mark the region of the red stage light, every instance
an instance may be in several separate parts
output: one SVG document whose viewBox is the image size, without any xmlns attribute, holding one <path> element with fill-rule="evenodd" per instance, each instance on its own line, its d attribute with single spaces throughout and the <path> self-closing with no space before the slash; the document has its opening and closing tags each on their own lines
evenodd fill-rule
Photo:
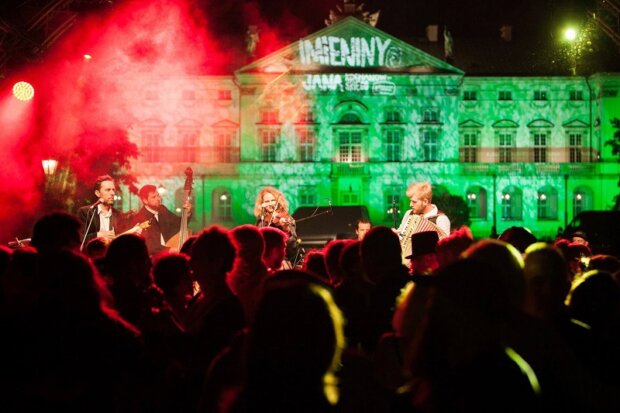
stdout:
<svg viewBox="0 0 620 413">
<path fill-rule="evenodd" d="M 18 100 L 23 101 L 27 101 L 32 99 L 34 95 L 34 87 L 30 83 L 23 81 L 15 83 L 12 90 L 14 95 Z"/>
</svg>

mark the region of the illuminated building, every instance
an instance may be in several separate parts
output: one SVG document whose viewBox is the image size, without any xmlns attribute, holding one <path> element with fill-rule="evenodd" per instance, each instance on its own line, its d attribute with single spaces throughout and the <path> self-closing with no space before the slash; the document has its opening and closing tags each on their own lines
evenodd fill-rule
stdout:
<svg viewBox="0 0 620 413">
<path fill-rule="evenodd" d="M 135 122 L 130 129 L 131 138 L 142 152 L 133 169 L 140 182 L 161 183 L 173 189 L 164 201 L 171 207 L 182 204 L 184 169 L 189 165 L 195 170 L 193 227 L 197 229 L 214 223 L 230 227 L 255 221 L 251 209 L 260 187 L 271 184 L 286 194 L 293 211 L 299 206 L 333 205 L 366 205 L 374 225 L 392 225 L 391 206 L 395 196 L 402 215 L 408 207 L 404 189 L 414 181 L 429 180 L 438 194 L 444 191 L 463 198 L 470 207 L 471 228 L 477 237 L 487 237 L 495 223 L 498 233 L 513 225 L 529 227 L 538 237 L 552 237 L 580 210 L 612 208 L 620 167 L 605 142 L 613 137 L 612 119 L 620 116 L 620 102 L 617 96 L 620 75 L 602 73 L 587 77 L 577 76 L 529 77 L 519 76 L 485 77 L 469 76 L 460 69 L 353 17 L 347 17 L 278 51 L 242 67 L 229 76 L 201 76 L 178 79 L 136 79 L 142 91 L 135 96 Z M 137 197 L 126 197 L 124 208 L 137 208 Z"/>
</svg>

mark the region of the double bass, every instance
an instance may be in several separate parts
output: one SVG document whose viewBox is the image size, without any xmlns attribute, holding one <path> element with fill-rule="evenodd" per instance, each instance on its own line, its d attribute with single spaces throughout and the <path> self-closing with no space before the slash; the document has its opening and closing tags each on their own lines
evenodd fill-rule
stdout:
<svg viewBox="0 0 620 413">
<path fill-rule="evenodd" d="M 181 213 L 180 228 L 179 232 L 170 238 L 166 243 L 167 247 L 180 251 L 180 250 L 184 243 L 190 237 L 190 232 L 188 228 L 188 221 L 190 212 L 187 208 L 183 207 Z M 185 175 L 186 177 L 184 185 L 184 205 L 189 202 L 192 190 L 193 180 L 193 170 L 188 166 L 185 171 Z"/>
</svg>

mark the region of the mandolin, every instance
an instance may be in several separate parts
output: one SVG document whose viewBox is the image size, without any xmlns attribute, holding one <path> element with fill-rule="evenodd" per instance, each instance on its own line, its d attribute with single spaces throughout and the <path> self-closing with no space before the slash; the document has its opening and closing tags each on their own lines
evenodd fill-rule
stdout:
<svg viewBox="0 0 620 413">
<path fill-rule="evenodd" d="M 183 207 L 181 217 L 180 228 L 179 232 L 169 239 L 166 243 L 167 247 L 180 251 L 183 244 L 189 237 L 190 235 L 188 227 L 189 209 Z M 185 171 L 185 175 L 186 177 L 184 187 L 184 205 L 189 202 L 192 190 L 193 180 L 193 170 L 188 166 Z"/>
</svg>

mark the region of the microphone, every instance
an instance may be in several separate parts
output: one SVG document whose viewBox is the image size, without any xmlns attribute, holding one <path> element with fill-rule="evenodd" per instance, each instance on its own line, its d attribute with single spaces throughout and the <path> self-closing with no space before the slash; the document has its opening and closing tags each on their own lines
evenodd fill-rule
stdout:
<svg viewBox="0 0 620 413">
<path fill-rule="evenodd" d="M 89 206 L 89 210 L 91 210 L 98 206 L 98 205 L 102 203 L 101 199 L 97 200 L 96 202 Z"/>
</svg>

